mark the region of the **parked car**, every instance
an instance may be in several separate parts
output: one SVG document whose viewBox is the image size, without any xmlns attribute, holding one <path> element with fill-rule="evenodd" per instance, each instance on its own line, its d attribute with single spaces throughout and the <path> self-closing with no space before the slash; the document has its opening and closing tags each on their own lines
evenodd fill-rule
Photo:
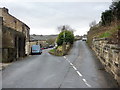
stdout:
<svg viewBox="0 0 120 90">
<path fill-rule="evenodd" d="M 40 45 L 32 45 L 31 50 L 31 54 L 41 54 L 42 52 L 42 48 L 41 50 Z"/>
<path fill-rule="evenodd" d="M 44 47 L 44 49 L 48 49 L 48 47 Z"/>
<path fill-rule="evenodd" d="M 45 48 L 42 47 L 41 49 L 43 50 Z"/>
<path fill-rule="evenodd" d="M 82 41 L 87 41 L 87 38 L 82 38 Z"/>
<path fill-rule="evenodd" d="M 54 46 L 53 45 L 49 45 L 49 48 L 53 48 Z"/>
</svg>

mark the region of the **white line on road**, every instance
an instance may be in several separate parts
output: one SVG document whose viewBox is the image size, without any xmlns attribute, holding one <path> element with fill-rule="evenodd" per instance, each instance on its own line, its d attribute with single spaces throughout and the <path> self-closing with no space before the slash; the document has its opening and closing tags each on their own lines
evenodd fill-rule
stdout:
<svg viewBox="0 0 120 90">
<path fill-rule="evenodd" d="M 71 66 L 74 66 L 72 65 L 74 64 L 70 63 Z"/>
<path fill-rule="evenodd" d="M 77 70 L 78 75 L 82 77 L 82 74 L 78 71 Z"/>
<path fill-rule="evenodd" d="M 69 63 L 77 73 L 81 78 L 82 76 L 82 75 L 72 63 L 64 56 L 65 60 L 67 60 Z M 92 86 L 88 84 L 86 80 L 87 79 L 82 78 L 84 79 L 82 79 L 85 84 L 89 87 L 90 87 Z"/>
<path fill-rule="evenodd" d="M 90 87 L 92 86 L 87 83 L 86 79 L 82 78 L 84 79 L 82 79 L 88 87 Z"/>
<path fill-rule="evenodd" d="M 70 63 L 71 63 L 69 60 L 67 61 Z"/>
<path fill-rule="evenodd" d="M 89 87 L 90 87 L 92 86 L 87 83 L 84 83 Z"/>
<path fill-rule="evenodd" d="M 82 80 L 85 82 L 88 82 L 83 78 Z"/>
<path fill-rule="evenodd" d="M 66 59 L 65 55 L 64 58 Z"/>
<path fill-rule="evenodd" d="M 72 67 L 76 70 L 78 69 L 74 66 Z"/>
</svg>

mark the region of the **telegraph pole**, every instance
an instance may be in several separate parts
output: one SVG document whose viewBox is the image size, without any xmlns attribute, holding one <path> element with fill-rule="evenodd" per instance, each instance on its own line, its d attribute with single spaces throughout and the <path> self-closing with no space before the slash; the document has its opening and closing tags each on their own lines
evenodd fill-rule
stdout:
<svg viewBox="0 0 120 90">
<path fill-rule="evenodd" d="M 64 40 L 63 41 L 63 53 L 65 56 L 66 52 L 66 48 L 65 35 L 65 26 L 63 26 L 63 30 L 62 28 Z"/>
</svg>

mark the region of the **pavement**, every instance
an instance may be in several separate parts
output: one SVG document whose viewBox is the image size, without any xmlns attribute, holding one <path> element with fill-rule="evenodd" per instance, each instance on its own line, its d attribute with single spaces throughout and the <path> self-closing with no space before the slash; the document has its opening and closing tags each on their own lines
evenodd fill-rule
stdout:
<svg viewBox="0 0 120 90">
<path fill-rule="evenodd" d="M 12 63 L 0 63 L 0 71 L 4 69 L 9 65 Z"/>
<path fill-rule="evenodd" d="M 27 57 L 21 60 L 14 62 L 3 70 L 2 73 L 2 87 L 5 88 L 114 88 L 118 87 L 117 83 L 110 74 L 107 73 L 103 68 L 103 67 L 97 58 L 91 50 L 84 41 L 76 41 L 73 46 L 73 47 L 68 55 L 60 57 L 55 56 L 51 55 L 48 53 L 49 49 L 47 50 L 43 50 L 43 53 L 40 55 L 33 55 L 29 57 Z"/>
</svg>

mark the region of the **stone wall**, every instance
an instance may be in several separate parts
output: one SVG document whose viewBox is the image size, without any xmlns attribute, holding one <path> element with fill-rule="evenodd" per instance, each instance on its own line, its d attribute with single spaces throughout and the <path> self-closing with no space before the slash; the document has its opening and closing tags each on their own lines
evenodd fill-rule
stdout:
<svg viewBox="0 0 120 90">
<path fill-rule="evenodd" d="M 11 28 L 7 27 L 3 25 L 2 28 L 2 62 L 10 62 L 16 60 L 21 57 L 24 57 L 25 55 L 25 35 L 20 32 L 17 31 Z"/>
<path fill-rule="evenodd" d="M 106 39 L 93 39 L 92 46 L 92 48 L 95 52 L 97 56 L 101 62 L 104 66 L 106 71 L 110 73 L 117 81 L 120 86 L 120 46 L 111 44 L 108 44 L 108 40 Z"/>
<path fill-rule="evenodd" d="M 10 14 L 9 15 L 9 10 L 7 8 L 3 7 L 4 8 L 0 8 L 1 15 L 0 16 L 3 17 L 3 23 L 4 25 L 13 29 L 17 31 L 22 32 L 26 35 L 26 32 L 28 32 L 30 28 L 24 23 Z"/>
<path fill-rule="evenodd" d="M 2 20 L 3 20 L 0 16 L 0 64 L 2 61 Z"/>
<path fill-rule="evenodd" d="M 14 30 L 23 34 L 24 34 L 26 40 L 24 41 L 26 41 L 25 44 L 25 52 L 28 56 L 29 46 L 29 41 L 30 37 L 29 34 L 30 28 L 24 23 L 15 17 L 10 14 L 9 15 L 9 10 L 7 8 L 3 7 L 4 8 L 0 8 L 0 17 L 4 18 L 3 19 L 3 25 Z"/>
</svg>

